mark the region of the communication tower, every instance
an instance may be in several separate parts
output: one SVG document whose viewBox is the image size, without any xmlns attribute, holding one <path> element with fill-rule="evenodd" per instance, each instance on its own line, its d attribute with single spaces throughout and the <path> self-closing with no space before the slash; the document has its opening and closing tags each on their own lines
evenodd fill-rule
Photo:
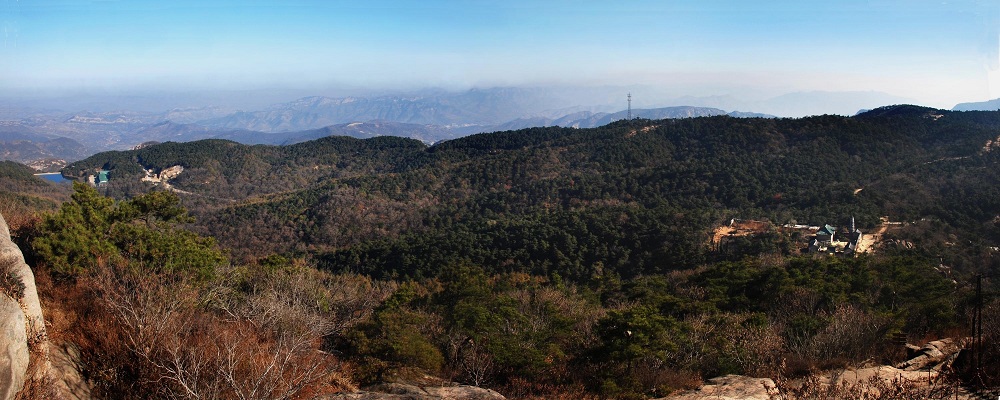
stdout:
<svg viewBox="0 0 1000 400">
<path fill-rule="evenodd" d="M 629 92 L 627 96 L 628 102 L 627 116 L 627 120 L 632 120 L 631 105 L 631 93 Z"/>
</svg>

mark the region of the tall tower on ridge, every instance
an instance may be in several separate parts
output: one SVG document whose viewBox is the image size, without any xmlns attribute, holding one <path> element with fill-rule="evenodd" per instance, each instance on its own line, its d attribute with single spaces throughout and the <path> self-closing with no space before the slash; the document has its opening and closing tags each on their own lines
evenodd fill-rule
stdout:
<svg viewBox="0 0 1000 400">
<path fill-rule="evenodd" d="M 629 92 L 627 96 L 628 100 L 628 107 L 627 116 L 627 120 L 632 120 L 631 105 L 631 93 Z"/>
</svg>

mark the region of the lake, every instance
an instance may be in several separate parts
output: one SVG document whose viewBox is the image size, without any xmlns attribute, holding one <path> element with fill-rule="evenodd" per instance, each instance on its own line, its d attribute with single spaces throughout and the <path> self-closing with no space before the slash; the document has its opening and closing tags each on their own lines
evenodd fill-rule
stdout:
<svg viewBox="0 0 1000 400">
<path fill-rule="evenodd" d="M 48 180 L 57 183 L 72 182 L 72 180 L 66 179 L 59 173 L 44 173 L 35 175 Z"/>
</svg>

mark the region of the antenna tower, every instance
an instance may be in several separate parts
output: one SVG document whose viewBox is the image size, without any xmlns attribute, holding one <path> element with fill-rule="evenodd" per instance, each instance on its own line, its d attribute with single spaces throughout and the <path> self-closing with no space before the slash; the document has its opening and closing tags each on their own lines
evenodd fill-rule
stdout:
<svg viewBox="0 0 1000 400">
<path fill-rule="evenodd" d="M 628 101 L 628 107 L 627 116 L 627 120 L 632 120 L 631 105 L 631 93 L 628 93 L 627 97 Z"/>
</svg>

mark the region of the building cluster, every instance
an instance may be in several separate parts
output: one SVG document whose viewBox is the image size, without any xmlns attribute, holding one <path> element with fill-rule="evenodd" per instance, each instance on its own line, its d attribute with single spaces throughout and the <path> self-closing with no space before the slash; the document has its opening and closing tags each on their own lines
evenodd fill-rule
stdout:
<svg viewBox="0 0 1000 400">
<path fill-rule="evenodd" d="M 99 170 L 96 175 L 88 175 L 87 178 L 88 182 L 91 186 L 100 187 L 107 185 L 109 180 L 108 175 L 110 171 L 102 170 Z"/>
<path fill-rule="evenodd" d="M 717 251 L 729 239 L 740 237 L 752 237 L 775 231 L 792 239 L 801 253 L 824 254 L 843 256 L 852 256 L 869 251 L 872 245 L 880 239 L 880 234 L 876 233 L 866 237 L 864 233 L 856 227 L 853 216 L 848 226 L 840 228 L 827 224 L 820 226 L 789 224 L 775 227 L 770 221 L 731 219 L 727 224 L 717 227 L 712 234 L 711 243 Z"/>
<path fill-rule="evenodd" d="M 815 235 L 810 241 L 808 248 L 808 253 L 822 253 L 848 255 L 854 255 L 858 250 L 859 244 L 863 237 L 863 233 L 855 226 L 854 218 L 852 216 L 850 226 L 839 229 L 828 224 L 821 227 L 817 227 Z"/>
</svg>

